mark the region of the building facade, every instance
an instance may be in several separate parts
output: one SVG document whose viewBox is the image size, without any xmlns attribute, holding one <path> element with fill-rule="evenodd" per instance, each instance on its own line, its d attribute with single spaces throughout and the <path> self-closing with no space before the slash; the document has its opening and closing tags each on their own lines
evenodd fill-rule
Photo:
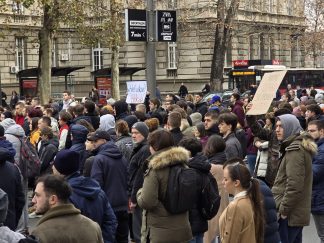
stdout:
<svg viewBox="0 0 324 243">
<path fill-rule="evenodd" d="M 279 60 L 280 64 L 290 67 L 300 67 L 305 66 L 305 58 L 298 39 L 305 28 L 303 0 L 241 0 L 233 26 L 232 39 L 228 46 L 225 59 L 225 67 L 231 67 L 234 60 L 258 59 Z M 156 4 L 158 9 L 173 8 L 178 10 L 178 38 L 176 43 L 156 42 L 156 79 L 161 91 L 168 92 L 176 92 L 183 81 L 191 91 L 200 90 L 205 82 L 209 82 L 213 49 L 216 17 L 216 11 L 210 1 L 198 0 L 170 0 L 162 5 Z M 0 42 L 0 66 L 2 86 L 8 94 L 12 90 L 18 90 L 19 83 L 17 73 L 21 70 L 38 67 L 38 34 L 40 17 L 32 6 L 28 10 L 14 1 L 8 4 L 9 8 L 7 12 L 0 14 L 1 31 Z M 100 43 L 92 47 L 83 46 L 73 32 L 68 29 L 62 29 L 54 35 L 52 50 L 52 66 L 57 67 L 80 66 L 84 68 L 74 72 L 68 77 L 68 88 L 77 96 L 86 96 L 94 84 L 93 71 L 110 66 L 111 62 L 111 50 L 103 47 Z M 145 67 L 146 42 L 126 42 L 124 46 L 120 48 L 120 67 Z M 64 77 L 52 78 L 52 88 L 53 96 L 60 96 L 64 88 Z M 133 80 L 145 80 L 145 71 L 140 71 L 133 76 Z M 125 94 L 126 88 L 125 81 L 129 80 L 129 77 L 121 77 L 121 93 Z"/>
</svg>

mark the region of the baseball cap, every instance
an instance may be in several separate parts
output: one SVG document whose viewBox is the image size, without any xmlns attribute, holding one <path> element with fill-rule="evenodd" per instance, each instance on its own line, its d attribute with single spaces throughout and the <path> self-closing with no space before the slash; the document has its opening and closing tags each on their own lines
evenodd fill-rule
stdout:
<svg viewBox="0 0 324 243">
<path fill-rule="evenodd" d="M 92 141 L 96 141 L 100 139 L 104 139 L 108 141 L 111 139 L 109 133 L 103 130 L 98 130 L 95 132 L 90 134 L 87 138 L 87 140 Z"/>
</svg>

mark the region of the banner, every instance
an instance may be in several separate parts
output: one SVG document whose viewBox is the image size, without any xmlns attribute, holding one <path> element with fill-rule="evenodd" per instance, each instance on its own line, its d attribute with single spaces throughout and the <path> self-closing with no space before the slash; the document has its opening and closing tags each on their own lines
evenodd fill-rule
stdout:
<svg viewBox="0 0 324 243">
<path fill-rule="evenodd" d="M 147 91 L 147 82 L 145 81 L 128 81 L 127 84 L 127 95 L 126 102 L 129 104 L 137 104 L 144 103 Z"/>
<path fill-rule="evenodd" d="M 111 78 L 107 77 L 97 77 L 96 80 L 96 87 L 98 91 L 99 97 L 99 104 L 106 105 L 107 102 L 106 101 L 109 96 L 111 96 L 112 92 L 112 82 Z"/>
<path fill-rule="evenodd" d="M 287 71 L 275 71 L 277 72 L 273 72 L 265 73 L 262 79 L 254 97 L 252 101 L 252 105 L 251 109 L 247 112 L 247 115 L 259 115 L 267 113 L 268 110 L 275 96 L 276 92 L 280 85 Z"/>
</svg>

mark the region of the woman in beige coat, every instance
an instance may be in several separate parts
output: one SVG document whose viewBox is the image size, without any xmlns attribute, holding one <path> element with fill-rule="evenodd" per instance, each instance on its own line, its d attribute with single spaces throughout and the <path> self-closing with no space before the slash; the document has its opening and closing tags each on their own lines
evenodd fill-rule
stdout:
<svg viewBox="0 0 324 243">
<path fill-rule="evenodd" d="M 252 178 L 248 169 L 244 164 L 244 162 L 240 159 L 234 159 L 226 162 L 224 166 L 224 175 L 223 184 L 226 191 L 230 194 L 234 195 L 234 199 L 228 206 L 222 214 L 219 221 L 220 227 L 220 237 L 222 243 L 262 243 L 264 239 L 264 221 L 262 199 L 258 180 Z"/>
</svg>

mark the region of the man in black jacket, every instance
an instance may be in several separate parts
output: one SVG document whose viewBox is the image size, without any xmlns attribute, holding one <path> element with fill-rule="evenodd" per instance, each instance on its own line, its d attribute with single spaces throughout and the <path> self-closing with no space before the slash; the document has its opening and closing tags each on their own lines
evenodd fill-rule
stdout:
<svg viewBox="0 0 324 243">
<path fill-rule="evenodd" d="M 173 137 L 174 143 L 175 144 L 177 145 L 184 136 L 180 129 L 181 124 L 181 120 L 182 118 L 180 113 L 175 111 L 172 111 L 169 115 L 168 117 L 167 124 L 168 129 Z"/>
<path fill-rule="evenodd" d="M 7 193 L 9 201 L 8 212 L 4 225 L 9 227 L 12 230 L 16 230 L 17 225 L 19 220 L 22 213 L 23 208 L 25 204 L 25 198 L 22 186 L 21 180 L 21 176 L 18 168 L 12 163 L 7 161 L 12 161 L 13 157 L 10 153 L 8 149 L 1 147 L 0 148 L 0 188 Z"/>
<path fill-rule="evenodd" d="M 130 207 L 133 213 L 132 218 L 132 225 L 134 241 L 137 243 L 141 243 L 141 234 L 142 214 L 142 210 L 137 204 L 136 195 L 138 190 L 143 187 L 144 177 L 144 173 L 146 169 L 145 160 L 151 155 L 149 147 L 147 143 L 147 138 L 149 134 L 149 129 L 144 122 L 138 122 L 133 125 L 131 130 L 134 147 L 131 157 L 129 167 L 129 185 Z"/>
</svg>

